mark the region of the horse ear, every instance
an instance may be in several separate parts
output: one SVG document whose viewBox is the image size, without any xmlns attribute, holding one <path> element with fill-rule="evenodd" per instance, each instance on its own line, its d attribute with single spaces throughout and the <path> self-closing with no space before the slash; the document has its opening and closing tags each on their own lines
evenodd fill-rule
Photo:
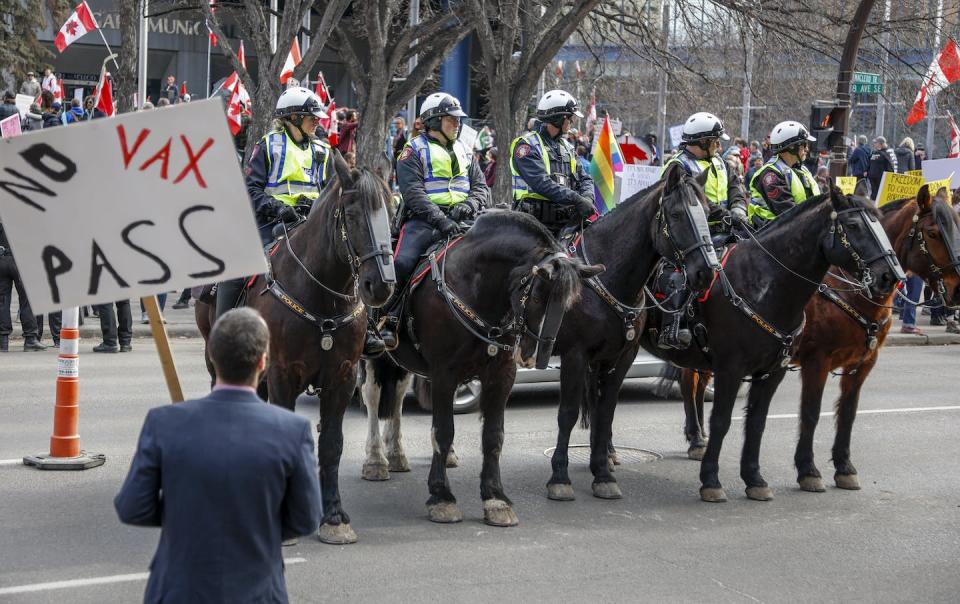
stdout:
<svg viewBox="0 0 960 604">
<path fill-rule="evenodd" d="M 546 262 L 546 263 L 534 265 L 533 268 L 533 275 L 542 277 L 548 281 L 552 278 L 554 271 L 554 264 L 551 262 Z"/>
<path fill-rule="evenodd" d="M 331 150 L 333 157 L 334 169 L 340 182 L 342 189 L 348 189 L 352 188 L 354 183 L 351 170 L 339 151 L 335 148 Z"/>
<path fill-rule="evenodd" d="M 588 279 L 596 276 L 604 272 L 606 269 L 605 265 L 599 264 L 593 265 L 581 265 L 577 267 L 578 274 L 583 279 Z"/>
<path fill-rule="evenodd" d="M 694 178 L 695 182 L 702 188 L 704 188 L 706 184 L 709 177 L 709 170 L 704 170 Z"/>
<path fill-rule="evenodd" d="M 916 199 L 918 205 L 922 214 L 931 210 L 933 202 L 933 200 L 930 195 L 929 189 L 929 185 L 925 184 L 922 185 L 917 194 Z"/>
<path fill-rule="evenodd" d="M 862 197 L 869 197 L 870 193 L 870 185 L 869 180 L 861 178 L 857 182 L 855 186 L 854 195 Z"/>
<path fill-rule="evenodd" d="M 677 187 L 684 172 L 681 166 L 677 163 L 673 163 L 668 166 L 663 176 L 663 178 L 665 185 L 665 190 L 671 190 Z"/>
<path fill-rule="evenodd" d="M 946 187 L 940 187 L 934 196 L 934 200 L 942 202 L 949 205 L 948 201 L 949 197 L 948 191 Z"/>
</svg>

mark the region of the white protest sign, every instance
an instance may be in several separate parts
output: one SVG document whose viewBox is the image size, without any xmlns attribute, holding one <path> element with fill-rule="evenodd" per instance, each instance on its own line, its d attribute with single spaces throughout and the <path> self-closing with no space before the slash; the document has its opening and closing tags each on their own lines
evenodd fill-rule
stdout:
<svg viewBox="0 0 960 604">
<path fill-rule="evenodd" d="M 475 148 L 476 143 L 479 137 L 479 132 L 466 124 L 462 124 L 460 133 L 458 138 L 466 147 L 466 148 L 472 152 Z"/>
<path fill-rule="evenodd" d="M 21 127 L 21 118 L 19 114 L 14 114 L 0 121 L 0 137 L 5 138 L 11 138 L 22 134 Z"/>
<path fill-rule="evenodd" d="M 0 140 L 0 219 L 3 223 L 34 311 L 41 314 L 63 308 L 140 297 L 265 272 L 266 265 L 249 198 L 240 172 L 221 99 L 179 104 L 167 110 L 132 113 L 109 119 L 100 119 Z"/>
<path fill-rule="evenodd" d="M 620 175 L 620 189 L 619 202 L 623 202 L 635 194 L 652 185 L 658 181 L 660 177 L 661 167 L 633 164 L 624 164 L 623 169 Z"/>
<path fill-rule="evenodd" d="M 669 127 L 669 134 L 671 141 L 671 145 L 674 149 L 678 148 L 682 142 L 682 130 L 683 124 L 680 124 Z"/>
<path fill-rule="evenodd" d="M 29 112 L 29 108 L 32 103 L 36 102 L 36 98 L 29 95 L 19 94 L 19 92 L 16 96 L 15 101 L 16 106 L 22 118 Z"/>
<path fill-rule="evenodd" d="M 924 160 L 921 166 L 924 180 L 928 182 L 946 179 L 952 177 L 951 184 L 951 189 L 960 186 L 960 158 L 946 158 L 948 159 Z"/>
</svg>

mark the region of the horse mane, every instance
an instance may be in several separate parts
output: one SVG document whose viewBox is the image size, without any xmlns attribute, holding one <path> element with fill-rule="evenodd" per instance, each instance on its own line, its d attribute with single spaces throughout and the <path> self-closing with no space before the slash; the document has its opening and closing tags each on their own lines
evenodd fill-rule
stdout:
<svg viewBox="0 0 960 604">
<path fill-rule="evenodd" d="M 595 223 L 613 214 L 622 208 L 635 204 L 639 200 L 646 199 L 649 194 L 656 189 L 663 186 L 663 181 L 661 178 L 649 186 L 629 197 L 629 198 L 618 204 L 611 210 L 605 214 L 601 215 L 595 222 Z"/>
<path fill-rule="evenodd" d="M 916 199 L 915 196 L 911 198 L 906 198 L 890 202 L 879 208 L 882 215 L 886 215 L 900 211 L 904 206 Z"/>
<path fill-rule="evenodd" d="M 506 229 L 520 230 L 536 236 L 544 250 L 552 252 L 562 250 L 558 243 L 547 228 L 534 218 L 525 213 L 506 210 L 492 209 L 480 214 L 468 233 L 472 234 L 476 232 L 478 237 L 486 238 L 495 233 L 501 233 Z"/>
<path fill-rule="evenodd" d="M 770 233 L 778 233 L 779 231 L 793 228 L 793 221 L 806 213 L 814 211 L 817 208 L 825 201 L 829 201 L 829 193 L 822 193 L 818 195 L 810 198 L 799 204 L 795 204 L 793 207 L 777 216 L 773 221 L 769 223 L 759 230 L 758 235 L 766 235 Z"/>
</svg>

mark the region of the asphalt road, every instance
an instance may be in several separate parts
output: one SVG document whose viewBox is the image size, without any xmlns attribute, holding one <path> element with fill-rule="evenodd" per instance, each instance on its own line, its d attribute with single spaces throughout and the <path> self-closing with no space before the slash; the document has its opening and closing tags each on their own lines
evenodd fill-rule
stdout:
<svg viewBox="0 0 960 604">
<path fill-rule="evenodd" d="M 559 504 L 544 497 L 550 465 L 543 451 L 554 444 L 556 390 L 537 387 L 514 397 L 508 409 L 502 475 L 521 522 L 515 529 L 484 526 L 479 496 L 479 426 L 476 415 L 458 416 L 456 444 L 463 465 L 450 475 L 466 519 L 458 525 L 434 525 L 425 518 L 426 480 L 429 463 L 429 416 L 412 409 L 405 414 L 404 437 L 413 471 L 379 484 L 360 480 L 366 419 L 362 408 L 348 411 L 341 477 L 343 499 L 361 541 L 353 546 L 329 546 L 308 538 L 285 550 L 288 588 L 293 602 L 366 601 L 390 602 L 589 601 L 624 602 L 743 601 L 955 602 L 960 585 L 956 565 L 960 555 L 960 449 L 956 437 L 960 408 L 954 379 L 960 347 L 895 347 L 885 351 L 865 389 L 852 447 L 864 489 L 813 494 L 798 491 L 792 464 L 799 382 L 790 374 L 774 401 L 761 455 L 766 478 L 777 494 L 771 503 L 746 500 L 738 474 L 741 422 L 734 423 L 722 456 L 721 478 L 731 498 L 725 505 L 698 501 L 698 465 L 686 459 L 679 402 L 654 398 L 646 385 L 627 385 L 616 416 L 615 441 L 620 446 L 648 449 L 664 456 L 655 462 L 622 464 L 616 471 L 625 499 L 607 502 L 591 497 L 589 470 L 582 462 L 571 469 L 578 500 Z M 150 340 L 136 340 L 133 354 L 81 356 L 83 448 L 107 455 L 107 465 L 82 473 L 48 473 L 0 461 L 0 602 L 134 602 L 142 598 L 146 572 L 159 532 L 120 525 L 111 502 L 126 472 L 143 417 L 150 407 L 164 402 L 165 388 Z M 0 460 L 11 460 L 46 449 L 51 426 L 56 360 L 53 353 L 11 353 L 0 358 Z M 208 387 L 197 340 L 179 340 L 173 344 L 187 396 L 202 395 Z M 832 420 L 824 417 L 816 442 L 819 465 L 829 485 Z M 315 420 L 318 406 L 302 397 L 297 411 Z M 825 399 L 834 400 L 837 385 L 831 381 Z M 573 441 L 586 442 L 587 434 L 578 428 Z M 75 581 L 60 589 L 50 582 Z"/>
</svg>

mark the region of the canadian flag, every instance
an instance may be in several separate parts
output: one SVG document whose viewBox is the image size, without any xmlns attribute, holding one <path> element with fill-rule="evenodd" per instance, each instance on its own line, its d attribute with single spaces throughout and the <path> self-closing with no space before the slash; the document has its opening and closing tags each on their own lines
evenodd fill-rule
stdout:
<svg viewBox="0 0 960 604">
<path fill-rule="evenodd" d="M 555 74 L 558 79 L 563 77 L 563 62 L 562 60 L 558 60 L 556 65 Z"/>
<path fill-rule="evenodd" d="M 960 130 L 953 118 L 952 114 L 948 114 L 951 128 L 951 140 L 950 151 L 946 158 L 960 158 Z"/>
<path fill-rule="evenodd" d="M 61 53 L 72 43 L 89 32 L 98 28 L 92 12 L 84 0 L 67 20 L 61 28 L 54 41 L 56 47 Z"/>
<path fill-rule="evenodd" d="M 244 113 L 252 115 L 251 106 L 251 100 L 237 72 L 235 70 L 224 82 L 222 86 L 223 89 L 231 93 L 231 98 L 233 93 L 238 91 L 240 101 L 243 105 L 244 109 Z"/>
<path fill-rule="evenodd" d="M 218 39 L 216 35 L 209 25 L 209 22 L 206 22 L 206 26 L 208 30 L 209 45 L 213 47 L 218 47 Z"/>
<path fill-rule="evenodd" d="M 244 110 L 239 91 L 242 87 L 242 83 L 234 89 L 227 107 L 227 119 L 232 136 L 236 136 L 242 126 L 242 115 Z"/>
<path fill-rule="evenodd" d="M 928 95 L 934 96 L 949 85 L 960 79 L 960 56 L 955 41 L 951 38 L 947 42 L 942 51 L 935 57 L 926 74 L 913 106 L 906 119 L 907 124 L 912 125 L 926 117 L 926 103 Z"/>
<path fill-rule="evenodd" d="M 102 71 L 100 80 L 96 90 L 96 97 L 97 101 L 94 107 L 105 113 L 107 117 L 111 117 L 115 115 L 115 109 L 112 94 L 112 87 L 110 74 L 106 71 Z"/>
<path fill-rule="evenodd" d="M 591 98 L 591 102 L 586 115 L 586 126 L 589 131 L 592 125 L 596 123 L 597 119 L 596 107 L 595 94 L 595 90 L 594 88 Z"/>
<path fill-rule="evenodd" d="M 244 46 L 243 42 L 241 39 L 239 49 L 237 53 L 238 61 L 242 67 L 246 68 L 246 64 Z"/>
<path fill-rule="evenodd" d="M 339 141 L 338 128 L 338 124 L 336 114 L 336 105 L 333 99 L 325 111 L 329 118 L 319 120 L 320 125 L 327 133 L 328 137 L 328 141 L 331 146 L 337 146 Z"/>
<path fill-rule="evenodd" d="M 299 44 L 297 38 L 294 38 L 289 52 L 284 64 L 280 77 L 280 83 L 285 84 L 290 77 L 292 77 L 295 68 L 301 61 L 301 56 Z"/>
<path fill-rule="evenodd" d="M 329 91 L 328 90 L 321 70 L 318 74 L 318 79 L 316 83 L 315 92 L 320 99 L 322 104 L 326 105 L 329 103 L 330 99 Z"/>
<path fill-rule="evenodd" d="M 64 92 L 62 79 L 55 79 L 53 83 L 52 88 L 50 91 L 53 95 L 54 101 L 62 104 L 64 99 Z"/>
</svg>

